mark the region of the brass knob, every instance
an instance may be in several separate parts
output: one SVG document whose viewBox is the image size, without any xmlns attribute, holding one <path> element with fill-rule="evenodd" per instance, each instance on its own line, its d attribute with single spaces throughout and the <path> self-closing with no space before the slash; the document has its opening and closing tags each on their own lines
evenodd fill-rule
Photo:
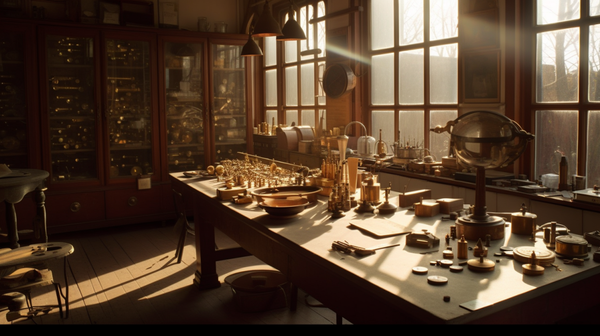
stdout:
<svg viewBox="0 0 600 336">
<path fill-rule="evenodd" d="M 133 196 L 131 196 L 128 200 L 128 204 L 129 206 L 133 206 L 137 205 L 138 201 L 137 197 Z"/>
<path fill-rule="evenodd" d="M 70 210 L 73 212 L 78 212 L 81 208 L 81 204 L 78 202 L 73 202 L 70 207 Z"/>
</svg>

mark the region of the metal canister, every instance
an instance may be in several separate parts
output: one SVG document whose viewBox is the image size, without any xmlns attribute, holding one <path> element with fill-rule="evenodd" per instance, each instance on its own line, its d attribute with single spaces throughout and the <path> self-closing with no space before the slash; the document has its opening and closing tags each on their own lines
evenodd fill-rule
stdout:
<svg viewBox="0 0 600 336">
<path fill-rule="evenodd" d="M 537 230 L 537 226 L 536 222 L 537 218 L 537 215 L 527 212 L 527 207 L 523 204 L 519 212 L 515 212 L 511 214 L 511 232 L 515 234 L 526 235 L 530 235 Z"/>
<path fill-rule="evenodd" d="M 560 236 L 556 238 L 555 252 L 559 255 L 568 258 L 588 258 L 588 242 L 584 238 L 567 235 L 564 236 Z"/>
</svg>

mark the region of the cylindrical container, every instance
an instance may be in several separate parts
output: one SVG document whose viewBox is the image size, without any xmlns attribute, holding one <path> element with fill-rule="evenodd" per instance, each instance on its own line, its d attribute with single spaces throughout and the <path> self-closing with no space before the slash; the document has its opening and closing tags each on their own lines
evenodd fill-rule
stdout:
<svg viewBox="0 0 600 336">
<path fill-rule="evenodd" d="M 573 179 L 572 183 L 573 187 L 573 190 L 582 190 L 586 188 L 585 181 L 585 176 L 575 175 L 573 175 Z"/>
<path fill-rule="evenodd" d="M 537 228 L 536 220 L 538 216 L 532 213 L 526 212 L 523 207 L 520 212 L 516 212 L 511 214 L 511 232 L 515 234 L 526 235 L 531 235 Z"/>
<path fill-rule="evenodd" d="M 561 159 L 559 166 L 559 186 L 558 190 L 568 190 L 568 164 L 567 160 L 565 156 L 562 156 Z"/>
<path fill-rule="evenodd" d="M 584 239 L 579 237 L 567 236 L 562 236 L 556 237 L 555 247 L 555 251 L 558 255 L 569 258 L 587 258 L 588 254 L 588 242 Z"/>
<path fill-rule="evenodd" d="M 457 255 L 458 259 L 468 259 L 468 244 L 463 235 L 459 241 L 458 240 L 457 247 Z"/>
</svg>

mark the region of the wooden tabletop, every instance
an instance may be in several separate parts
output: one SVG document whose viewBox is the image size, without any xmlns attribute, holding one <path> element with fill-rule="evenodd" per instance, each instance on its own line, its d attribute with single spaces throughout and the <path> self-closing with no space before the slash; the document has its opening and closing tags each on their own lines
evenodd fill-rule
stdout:
<svg viewBox="0 0 600 336">
<path fill-rule="evenodd" d="M 353 209 L 346 212 L 344 217 L 337 219 L 331 218 L 331 212 L 327 211 L 327 197 L 320 196 L 317 204 L 307 208 L 294 218 L 276 218 L 267 214 L 254 202 L 250 204 L 240 204 L 214 199 L 229 211 L 239 214 L 246 224 L 293 249 L 315 264 L 326 264 L 339 275 L 370 287 L 385 301 L 405 307 L 407 303 L 416 310 L 426 312 L 432 323 L 464 323 L 511 306 L 560 289 L 565 286 L 600 273 L 600 264 L 588 259 L 581 266 L 569 265 L 557 258 L 555 263 L 560 269 L 550 266 L 545 268 L 544 274 L 540 276 L 523 275 L 522 264 L 507 256 L 493 256 L 502 247 L 533 246 L 537 249 L 547 250 L 542 237 L 538 235 L 534 243 L 529 236 L 513 235 L 507 222 L 505 238 L 491 242 L 487 258 L 494 262 L 494 270 L 489 272 L 472 272 L 465 264 L 462 272 L 453 272 L 448 268 L 429 264 L 443 259 L 443 250 L 448 248 L 444 239 L 454 221 L 442 220 L 443 214 L 432 217 L 416 217 L 410 209 L 400 207 L 394 214 L 382 215 L 370 213 L 358 213 Z M 376 237 L 350 224 L 364 221 L 387 221 L 420 234 L 424 228 L 441 240 L 438 248 L 425 249 L 406 245 L 406 234 L 382 238 Z M 345 254 L 332 249 L 333 241 L 343 241 L 366 248 L 382 244 L 400 244 L 399 246 L 378 250 L 375 254 L 363 257 Z M 210 197 L 215 197 L 217 189 L 224 184 L 215 180 L 196 181 L 183 178 L 174 172 L 173 177 L 179 179 L 193 189 Z M 428 280 L 429 276 L 445 277 L 448 281 L 441 285 L 433 285 Z M 448 245 L 455 252 L 454 265 L 466 261 L 456 259 L 457 240 L 450 240 Z M 427 267 L 428 273 L 422 276 L 412 272 L 415 267 Z M 398 204 L 397 193 L 392 192 L 389 203 Z M 476 242 L 468 241 L 469 247 L 474 247 Z M 340 293 L 337 295 L 352 295 L 352 293 Z M 468 259 L 474 258 L 471 250 Z M 338 288 L 331 288 L 334 293 Z"/>
</svg>

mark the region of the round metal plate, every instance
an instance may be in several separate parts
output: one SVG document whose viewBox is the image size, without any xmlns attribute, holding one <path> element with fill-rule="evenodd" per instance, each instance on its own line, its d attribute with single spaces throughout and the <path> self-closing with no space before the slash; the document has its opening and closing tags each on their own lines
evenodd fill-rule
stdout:
<svg viewBox="0 0 600 336">
<path fill-rule="evenodd" d="M 423 275 L 428 273 L 428 269 L 425 267 L 417 266 L 412 268 L 412 272 L 415 274 Z"/>
<path fill-rule="evenodd" d="M 428 279 L 428 283 L 432 285 L 443 285 L 447 283 L 448 282 L 448 278 L 443 276 L 429 276 Z"/>
<path fill-rule="evenodd" d="M 513 249 L 513 256 L 516 261 L 527 264 L 531 264 L 531 254 L 535 253 L 536 258 L 539 265 L 544 266 L 548 266 L 552 264 L 555 260 L 555 253 L 549 250 L 532 246 L 521 246 Z"/>
</svg>

